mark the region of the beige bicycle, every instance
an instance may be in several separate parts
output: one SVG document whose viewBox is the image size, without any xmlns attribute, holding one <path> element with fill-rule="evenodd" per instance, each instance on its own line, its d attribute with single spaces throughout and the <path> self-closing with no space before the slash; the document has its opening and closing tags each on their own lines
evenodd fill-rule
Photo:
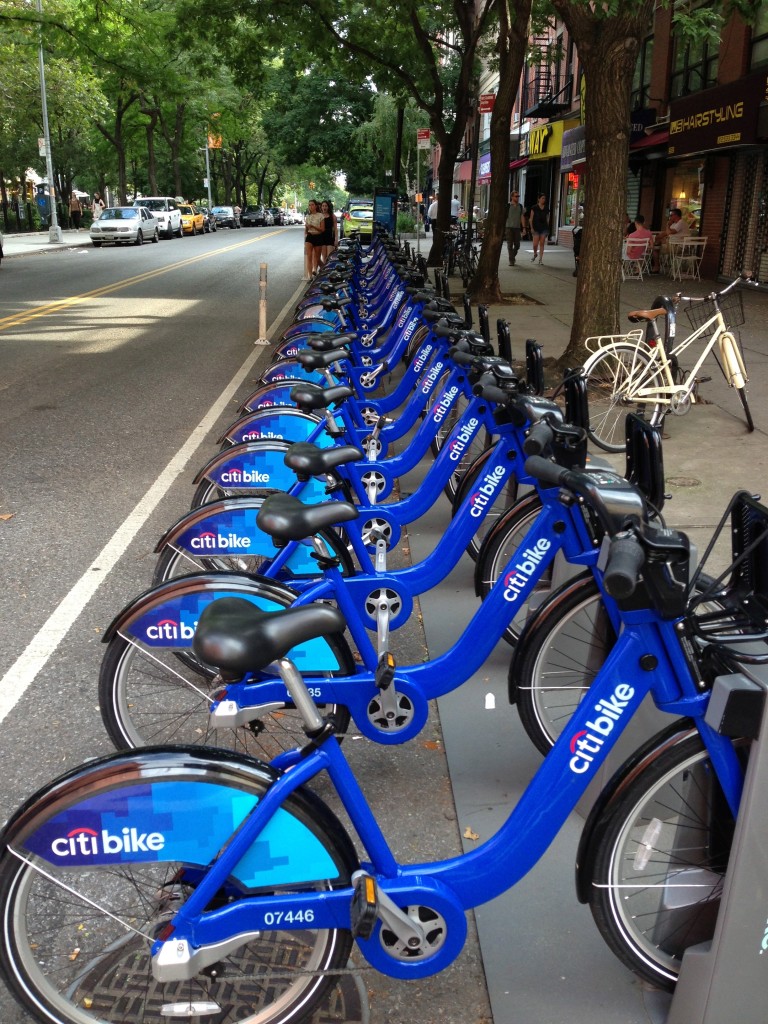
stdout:
<svg viewBox="0 0 768 1024">
<path fill-rule="evenodd" d="M 732 329 L 744 324 L 742 292 L 734 289 L 741 283 L 751 283 L 751 272 L 744 272 L 723 290 L 700 297 L 689 297 L 678 293 L 672 298 L 664 298 L 656 309 L 634 311 L 628 315 L 630 322 L 646 326 L 624 334 L 588 338 L 585 344 L 591 353 L 584 365 L 589 406 L 589 435 L 596 445 L 608 452 L 622 452 L 625 447 L 625 416 L 628 411 L 634 411 L 658 426 L 667 414 L 684 415 L 696 401 L 698 385 L 711 379 L 699 375 L 705 361 L 712 351 L 729 386 L 736 389 L 744 411 L 749 432 L 755 430 L 746 395 L 747 375 L 740 344 Z M 680 341 L 676 341 L 676 309 L 683 302 L 689 303 L 685 309 L 693 331 Z M 704 345 L 691 371 L 686 374 L 680 366 L 680 356 L 699 341 Z M 665 338 L 661 335 L 657 322 L 662 316 L 666 325 Z"/>
</svg>

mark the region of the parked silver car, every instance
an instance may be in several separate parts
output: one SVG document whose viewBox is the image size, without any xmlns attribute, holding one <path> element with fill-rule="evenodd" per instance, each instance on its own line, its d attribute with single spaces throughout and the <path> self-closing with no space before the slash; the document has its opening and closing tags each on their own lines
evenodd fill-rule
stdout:
<svg viewBox="0 0 768 1024">
<path fill-rule="evenodd" d="M 142 245 L 144 241 L 159 242 L 160 223 L 152 212 L 144 207 L 133 207 L 119 206 L 105 208 L 98 219 L 90 226 L 90 236 L 93 246 L 98 248 L 105 243 Z"/>
</svg>

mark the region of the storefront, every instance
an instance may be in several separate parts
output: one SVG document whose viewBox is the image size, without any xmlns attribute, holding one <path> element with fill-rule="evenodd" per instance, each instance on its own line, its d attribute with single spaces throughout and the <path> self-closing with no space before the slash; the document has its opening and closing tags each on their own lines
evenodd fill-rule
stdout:
<svg viewBox="0 0 768 1024">
<path fill-rule="evenodd" d="M 586 178 L 586 142 L 585 129 L 582 124 L 566 130 L 563 134 L 560 166 L 561 176 L 560 203 L 560 221 L 558 231 L 558 241 L 562 244 L 572 246 L 571 233 L 574 227 L 582 222 L 584 209 L 584 197 Z"/>
<path fill-rule="evenodd" d="M 687 96 L 671 103 L 664 202 L 681 209 L 690 226 L 709 241 L 701 270 L 711 275 L 734 276 L 746 268 L 759 272 L 762 281 L 768 271 L 768 211 L 765 206 L 768 175 L 765 141 L 766 129 L 761 112 L 768 94 L 768 72 L 760 71 L 738 81 Z"/>
<path fill-rule="evenodd" d="M 557 226 L 560 221 L 559 213 L 561 201 L 560 188 L 560 163 L 564 134 L 578 123 L 574 120 L 567 121 L 554 121 L 531 129 L 523 144 L 526 152 L 521 149 L 521 157 L 528 157 L 525 174 L 523 203 L 527 210 L 534 204 L 540 194 L 544 194 L 552 212 L 552 233 L 557 239 Z"/>
</svg>

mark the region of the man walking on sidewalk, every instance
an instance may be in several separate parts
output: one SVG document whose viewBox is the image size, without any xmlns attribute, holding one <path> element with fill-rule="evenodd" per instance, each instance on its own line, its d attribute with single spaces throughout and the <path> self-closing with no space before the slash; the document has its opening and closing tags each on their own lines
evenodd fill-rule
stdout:
<svg viewBox="0 0 768 1024">
<path fill-rule="evenodd" d="M 519 192 L 515 190 L 511 193 L 506 222 L 506 241 L 510 266 L 515 266 L 517 254 L 520 248 L 522 229 L 524 225 L 523 208 L 519 201 Z"/>
</svg>

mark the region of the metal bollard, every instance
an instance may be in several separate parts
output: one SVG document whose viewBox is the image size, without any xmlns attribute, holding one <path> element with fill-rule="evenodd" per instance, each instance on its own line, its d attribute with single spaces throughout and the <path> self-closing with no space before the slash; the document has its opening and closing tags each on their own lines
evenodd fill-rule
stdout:
<svg viewBox="0 0 768 1024">
<path fill-rule="evenodd" d="M 260 265 L 259 286 L 259 335 L 254 344 L 259 345 L 268 345 L 270 340 L 266 337 L 267 331 L 267 264 L 262 262 Z"/>
</svg>

